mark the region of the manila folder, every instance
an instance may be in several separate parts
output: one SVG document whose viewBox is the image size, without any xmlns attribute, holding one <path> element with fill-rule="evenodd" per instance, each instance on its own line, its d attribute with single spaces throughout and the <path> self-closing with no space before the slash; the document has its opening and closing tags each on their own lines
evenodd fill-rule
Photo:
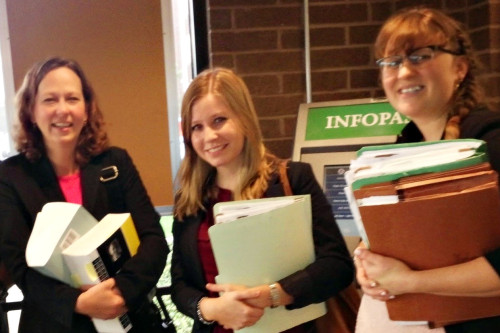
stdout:
<svg viewBox="0 0 500 333">
<path fill-rule="evenodd" d="M 302 200 L 297 200 L 293 203 L 284 207 L 277 208 L 261 214 L 240 218 L 231 222 L 216 224 L 209 228 L 209 234 L 219 275 L 215 278 L 217 283 L 225 283 L 242 284 L 250 287 L 265 284 L 270 284 L 304 268 L 315 260 L 314 247 L 312 235 L 312 222 L 310 196 L 304 195 Z M 246 333 L 269 333 L 280 332 L 324 315 L 326 311 L 324 303 L 308 305 L 300 309 L 288 310 L 282 306 L 272 309 L 266 308 L 265 313 L 256 324 L 238 331 Z M 270 201 L 279 200 L 279 198 L 257 199 Z M 213 207 L 216 214 L 219 207 Z M 234 201 L 226 204 L 234 204 L 238 203 Z"/>
<path fill-rule="evenodd" d="M 447 266 L 467 261 L 483 255 L 492 250 L 500 247 L 500 201 L 498 187 L 494 184 L 455 193 L 444 193 L 434 196 L 426 196 L 421 200 L 414 198 L 407 201 L 403 200 L 395 204 L 360 207 L 363 223 L 370 242 L 371 250 L 380 254 L 397 258 L 403 261 L 413 269 L 422 270 Z M 404 294 L 386 302 L 391 320 L 407 321 L 455 322 L 500 315 L 500 297 L 457 297 L 426 294 Z"/>
</svg>

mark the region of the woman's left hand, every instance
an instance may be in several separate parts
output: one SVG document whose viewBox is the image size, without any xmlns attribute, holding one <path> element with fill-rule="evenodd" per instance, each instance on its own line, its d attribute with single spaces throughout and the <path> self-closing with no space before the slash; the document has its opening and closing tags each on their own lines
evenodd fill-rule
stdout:
<svg viewBox="0 0 500 333">
<path fill-rule="evenodd" d="M 380 255 L 363 248 L 356 248 L 355 255 L 356 266 L 362 269 L 366 279 L 363 281 L 359 281 L 362 288 L 365 293 L 374 298 L 381 300 L 386 300 L 398 295 L 408 292 L 408 281 L 411 281 L 408 277 L 413 271 L 405 264 L 399 260 L 393 258 Z"/>
</svg>

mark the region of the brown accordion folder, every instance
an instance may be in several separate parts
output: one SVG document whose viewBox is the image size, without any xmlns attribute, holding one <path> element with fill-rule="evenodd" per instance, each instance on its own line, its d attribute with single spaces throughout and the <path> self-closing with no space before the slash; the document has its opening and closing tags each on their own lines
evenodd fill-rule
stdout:
<svg viewBox="0 0 500 333">
<path fill-rule="evenodd" d="M 370 248 L 374 252 L 400 259 L 414 269 L 421 270 L 442 267 L 468 261 L 500 247 L 500 201 L 497 174 L 487 163 L 451 170 L 404 177 L 394 181 L 368 185 L 353 191 L 357 200 L 373 196 L 396 195 L 399 200 L 396 204 L 366 205 L 360 204 L 359 208 L 364 227 L 370 243 Z M 386 302 L 390 319 L 398 321 L 427 321 L 442 324 L 500 315 L 500 297 L 455 297 L 426 294 L 405 294 Z"/>
</svg>

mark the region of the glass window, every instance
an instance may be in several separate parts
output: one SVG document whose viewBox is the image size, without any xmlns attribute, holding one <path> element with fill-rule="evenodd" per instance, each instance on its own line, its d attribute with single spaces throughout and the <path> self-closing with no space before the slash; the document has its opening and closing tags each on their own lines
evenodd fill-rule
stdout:
<svg viewBox="0 0 500 333">
<path fill-rule="evenodd" d="M 5 0 L 0 0 L 0 160 L 2 160 L 14 153 L 13 142 L 12 144 L 11 133 L 12 123 L 14 111 L 14 88 L 10 47 Z"/>
<path fill-rule="evenodd" d="M 193 55 L 194 44 L 192 19 L 193 15 L 191 1 L 182 1 L 162 0 L 162 15 L 164 38 L 165 68 L 165 72 L 167 84 L 167 99 L 170 143 L 172 175 L 174 180 L 181 161 L 184 156 L 184 149 L 181 128 L 180 110 L 183 95 L 193 78 L 194 69 L 196 65 Z"/>
</svg>

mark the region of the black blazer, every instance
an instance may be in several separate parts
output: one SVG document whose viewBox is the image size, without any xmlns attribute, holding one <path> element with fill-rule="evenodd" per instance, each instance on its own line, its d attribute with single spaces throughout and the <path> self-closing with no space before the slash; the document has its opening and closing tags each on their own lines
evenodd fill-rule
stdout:
<svg viewBox="0 0 500 333">
<path fill-rule="evenodd" d="M 94 328 L 88 317 L 74 313 L 75 304 L 80 291 L 41 274 L 27 267 L 25 256 L 25 249 L 37 214 L 45 203 L 65 200 L 54 171 L 48 159 L 44 157 L 34 163 L 29 162 L 23 155 L 17 155 L 6 160 L 0 164 L 0 198 L 1 244 L 0 253 L 15 282 L 23 292 L 24 297 L 19 332 L 95 332 Z M 136 226 L 141 242 L 137 254 L 125 264 L 121 272 L 115 277 L 117 285 L 122 293 L 128 307 L 131 312 L 145 302 L 147 293 L 156 285 L 165 265 L 168 249 L 163 231 L 159 223 L 159 217 L 148 196 L 133 162 L 125 150 L 117 148 L 111 148 L 90 161 L 87 165 L 81 168 L 81 174 L 83 205 L 98 221 L 108 213 L 130 212 Z M 107 182 L 100 181 L 100 176 L 107 176 L 102 169 L 113 165 L 118 168 L 118 178 Z"/>
<path fill-rule="evenodd" d="M 463 119 L 460 125 L 460 138 L 471 138 L 483 140 L 487 143 L 487 149 L 490 163 L 493 169 L 500 173 L 500 112 L 495 112 L 483 109 L 471 111 L 469 115 Z M 478 332 L 485 333 L 493 333 L 500 332 L 500 316 L 495 317 L 475 320 L 444 327 L 447 333 L 474 333 Z M 414 123 L 409 123 L 404 129 L 397 141 L 402 143 L 422 141 L 423 137 Z M 500 276 L 500 248 L 488 253 L 485 257 Z"/>
<path fill-rule="evenodd" d="M 324 301 L 346 287 L 354 280 L 354 268 L 343 238 L 335 221 L 332 213 L 332 209 L 314 176 L 309 164 L 298 162 L 289 162 L 287 172 L 292 190 L 294 194 L 311 194 L 313 221 L 313 236 L 315 247 L 316 261 L 303 269 L 279 281 L 285 291 L 294 297 L 294 303 L 286 307 L 290 309 L 303 307 L 310 304 Z M 197 303 L 201 297 L 209 295 L 204 287 L 206 283 L 197 247 L 197 235 L 199 226 L 206 214 L 201 210 L 197 215 L 188 217 L 182 222 L 175 220 L 173 225 L 174 243 L 171 272 L 172 278 L 172 298 L 178 309 L 195 320 L 192 332 L 209 332 L 211 328 L 200 323 L 197 318 L 196 309 Z M 284 196 L 284 192 L 278 175 L 274 174 L 270 180 L 268 189 L 264 197 Z"/>
</svg>

